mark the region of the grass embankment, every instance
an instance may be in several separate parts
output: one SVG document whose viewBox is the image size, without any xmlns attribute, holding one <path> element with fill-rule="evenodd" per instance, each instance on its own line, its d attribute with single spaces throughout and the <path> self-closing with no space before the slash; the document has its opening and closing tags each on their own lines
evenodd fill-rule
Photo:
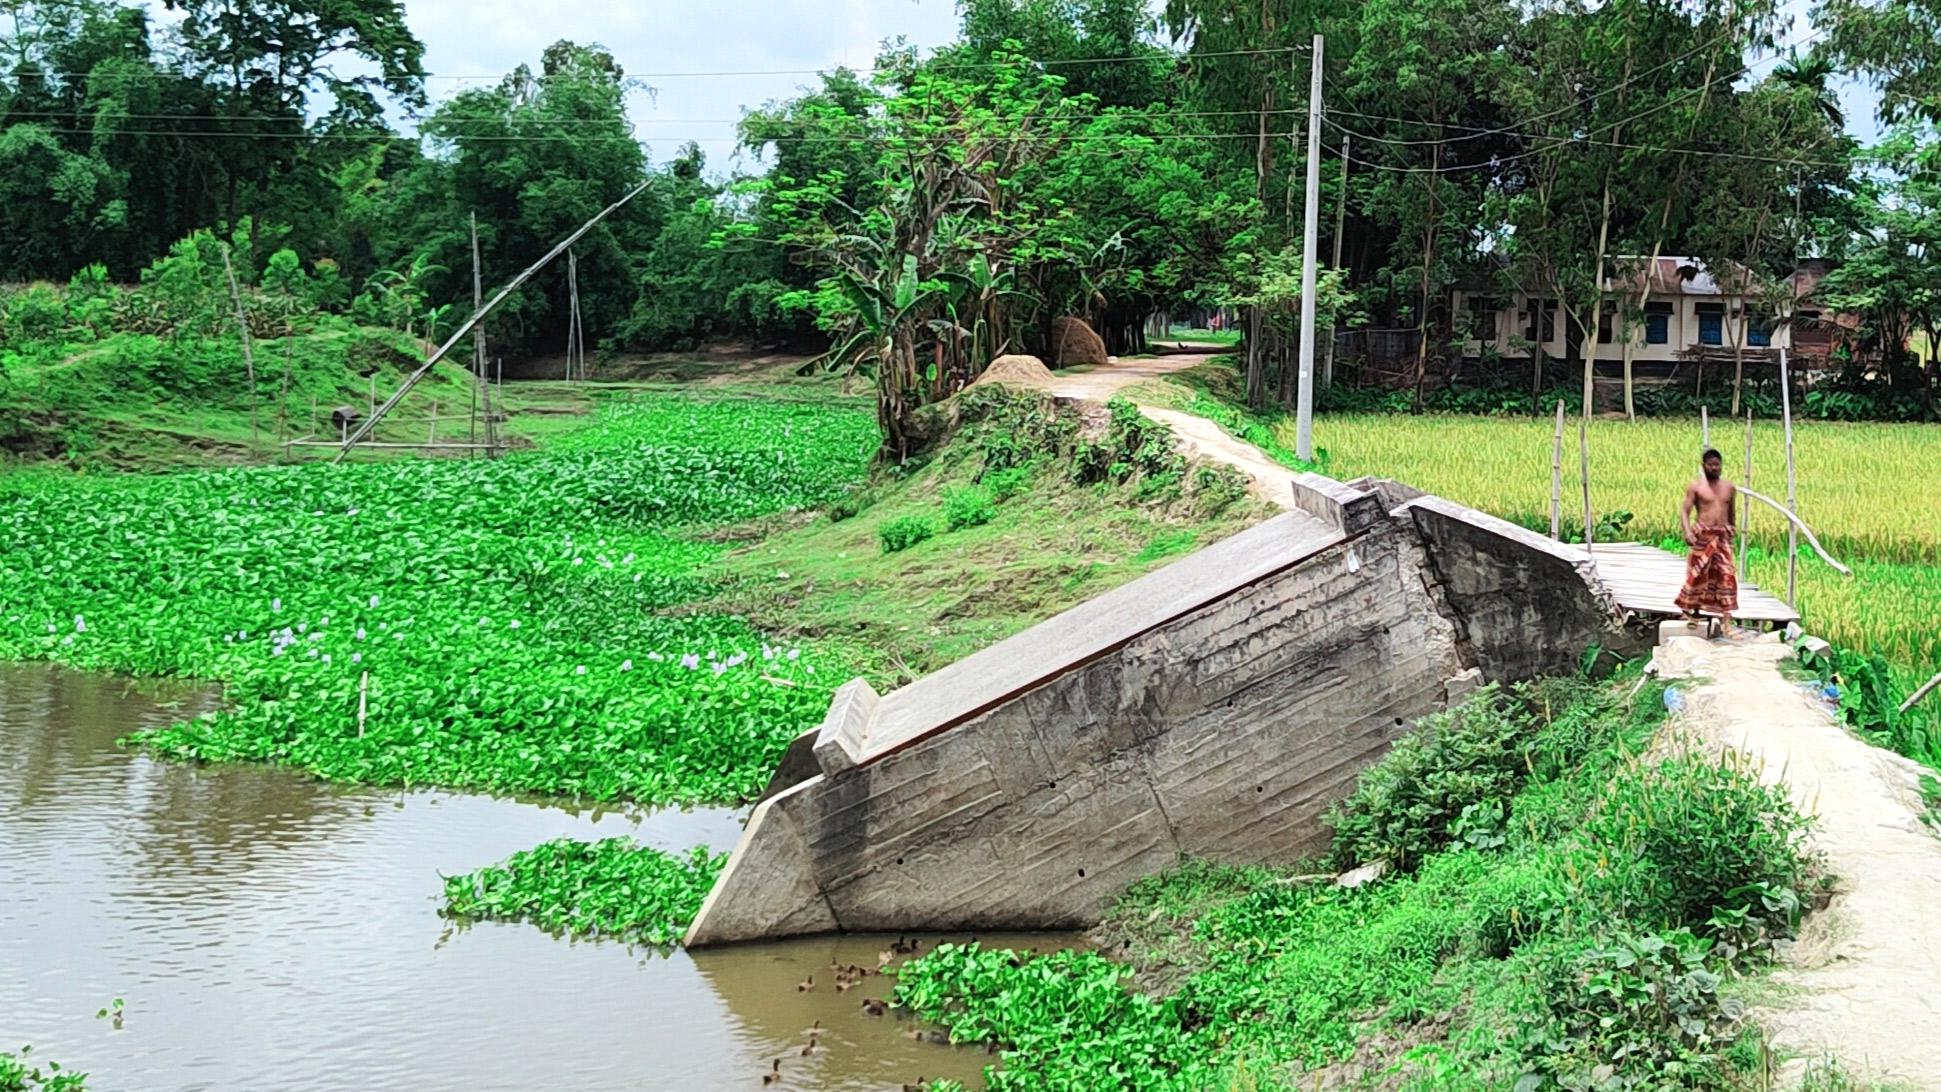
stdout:
<svg viewBox="0 0 1941 1092">
<path fill-rule="evenodd" d="M 1049 397 L 978 387 L 957 400 L 953 438 L 911 465 L 886 471 L 815 520 L 802 520 L 730 555 L 711 571 L 726 578 L 710 606 L 750 618 L 769 631 L 838 642 L 851 653 L 849 662 L 879 686 L 891 686 L 935 669 L 1272 514 L 1245 496 L 1245 482 L 1223 468 L 1189 467 L 1170 451 L 1170 436 L 1139 416 L 1130 404 L 1118 403 L 1103 436 L 1082 440 L 1076 419 L 1058 416 Z"/>
<path fill-rule="evenodd" d="M 1033 957 L 974 946 L 941 948 L 901 969 L 896 998 L 921 1016 L 947 1024 L 954 1040 L 1003 1044 L 1003 1069 L 989 1073 L 991 1089 L 1341 1087 L 1428 1089 L 1753 1088 L 1767 1061 L 1756 1031 L 1741 1024 L 1743 984 L 1793 926 L 1816 884 L 1801 841 L 1806 825 L 1784 797 L 1745 771 L 1691 757 L 1636 758 L 1665 712 L 1658 685 L 1626 680 L 1612 687 L 1558 679 L 1480 693 L 1455 711 L 1430 717 L 1374 769 L 1334 814 L 1334 859 L 1287 871 L 1190 865 L 1134 886 L 1101 929 L 1104 952 Z M 1354 890 L 1329 883 L 1333 870 L 1372 861 L 1391 862 L 1397 874 Z"/>
<path fill-rule="evenodd" d="M 255 340 L 255 429 L 251 427 L 251 400 L 241 348 L 235 338 L 115 332 L 95 338 L 75 329 L 50 339 L 9 345 L 5 387 L 0 389 L 0 450 L 23 459 L 51 459 L 89 468 L 158 469 L 270 461 L 283 451 L 278 440 L 312 436 L 333 440 L 339 433 L 329 414 L 340 405 L 365 413 L 373 395 L 381 403 L 422 360 L 422 344 L 397 332 L 356 325 L 347 319 L 325 316 L 307 322 L 305 331 Z M 410 401 L 379 427 L 374 439 L 396 442 L 466 439 L 472 387 L 464 370 L 442 365 L 417 386 Z"/>
</svg>

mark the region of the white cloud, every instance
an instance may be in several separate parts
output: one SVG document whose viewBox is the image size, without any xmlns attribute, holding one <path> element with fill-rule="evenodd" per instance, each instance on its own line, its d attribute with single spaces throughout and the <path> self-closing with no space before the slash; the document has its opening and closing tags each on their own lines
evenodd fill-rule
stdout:
<svg viewBox="0 0 1941 1092">
<path fill-rule="evenodd" d="M 561 39 L 606 46 L 627 73 L 644 79 L 655 93 L 634 95 L 629 113 L 655 161 L 665 161 L 688 139 L 699 141 L 715 171 L 725 170 L 734 147 L 735 123 L 743 108 L 791 96 L 816 82 L 815 72 L 843 65 L 867 67 L 882 41 L 900 36 L 925 49 L 954 38 L 958 19 L 951 0 L 713 0 L 600 5 L 534 0 L 407 0 L 406 20 L 426 46 L 428 89 L 434 103 L 464 88 L 494 82 L 521 62 L 536 66 L 545 47 Z"/>
</svg>

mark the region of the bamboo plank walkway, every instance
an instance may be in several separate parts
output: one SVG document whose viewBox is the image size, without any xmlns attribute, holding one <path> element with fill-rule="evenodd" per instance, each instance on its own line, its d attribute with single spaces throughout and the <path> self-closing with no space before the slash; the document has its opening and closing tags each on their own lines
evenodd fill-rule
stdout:
<svg viewBox="0 0 1941 1092">
<path fill-rule="evenodd" d="M 1591 550 L 1598 576 L 1620 606 L 1635 613 L 1675 617 L 1682 614 L 1673 602 L 1684 581 L 1686 561 L 1682 556 L 1642 543 L 1598 543 Z M 1799 619 L 1798 612 L 1776 597 L 1743 580 L 1739 585 L 1739 609 L 1734 619 L 1746 623 L 1771 623 L 1777 627 Z"/>
</svg>

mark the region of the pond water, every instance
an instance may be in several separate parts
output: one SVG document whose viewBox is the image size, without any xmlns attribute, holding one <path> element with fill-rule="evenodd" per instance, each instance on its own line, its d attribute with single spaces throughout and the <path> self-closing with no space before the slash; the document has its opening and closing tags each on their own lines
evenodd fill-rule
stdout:
<svg viewBox="0 0 1941 1092">
<path fill-rule="evenodd" d="M 607 941 L 568 941 L 516 922 L 454 927 L 437 914 L 440 874 L 473 869 L 550 838 L 628 835 L 664 849 L 732 845 L 741 817 L 730 810 L 612 812 L 443 792 L 348 789 L 275 768 L 160 763 L 115 742 L 131 730 L 193 716 L 214 704 L 212 693 L 28 665 L 0 665 L 0 1051 L 33 1044 L 36 1056 L 87 1072 L 96 1092 L 264 1088 L 320 1090 L 487 1089 L 749 1089 L 781 1059 L 779 1088 L 891 1090 L 922 1077 L 955 1077 L 976 1087 L 986 1054 L 910 1038 L 916 1024 L 862 1012 L 862 997 L 888 997 L 888 979 L 838 994 L 826 970 L 833 961 L 874 966 L 885 938 L 851 935 L 669 955 Z M 985 941 L 1043 948 L 1069 941 L 1059 936 L 987 936 Z M 95 1014 L 117 997 L 126 1001 L 121 1027 Z M 803 993 L 796 985 L 813 974 L 821 986 Z M 801 1054 L 816 1026 L 820 1050 Z"/>
</svg>

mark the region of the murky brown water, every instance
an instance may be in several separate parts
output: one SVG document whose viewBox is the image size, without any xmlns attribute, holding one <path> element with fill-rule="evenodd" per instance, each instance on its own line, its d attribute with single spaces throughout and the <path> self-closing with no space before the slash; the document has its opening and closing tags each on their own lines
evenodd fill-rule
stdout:
<svg viewBox="0 0 1941 1092">
<path fill-rule="evenodd" d="M 835 937 L 667 956 L 610 942 L 558 940 L 528 925 L 488 923 L 455 930 L 436 914 L 441 872 L 470 870 L 552 837 L 629 835 L 662 848 L 733 844 L 740 819 L 728 811 L 609 813 L 446 793 L 342 789 L 274 768 L 162 764 L 114 744 L 127 731 L 191 716 L 211 703 L 208 694 L 40 667 L 0 665 L 0 1050 L 33 1043 L 36 1055 L 89 1072 L 96 1092 L 295 1088 L 310 1090 L 531 1089 L 753 1089 L 779 1057 L 783 1089 L 890 1090 L 923 1076 L 975 1081 L 988 1058 L 980 1051 L 910 1040 L 911 1022 L 863 1013 L 861 998 L 888 996 L 887 980 L 837 994 L 826 970 L 833 961 L 874 966 L 883 937 Z M 94 1015 L 118 996 L 127 1004 L 121 1029 Z M 988 941 L 1048 947 L 1063 937 L 988 937 Z M 808 1029 L 820 1022 L 820 1050 L 803 1057 Z M 812 974 L 820 985 L 806 993 L 795 986 Z"/>
</svg>

